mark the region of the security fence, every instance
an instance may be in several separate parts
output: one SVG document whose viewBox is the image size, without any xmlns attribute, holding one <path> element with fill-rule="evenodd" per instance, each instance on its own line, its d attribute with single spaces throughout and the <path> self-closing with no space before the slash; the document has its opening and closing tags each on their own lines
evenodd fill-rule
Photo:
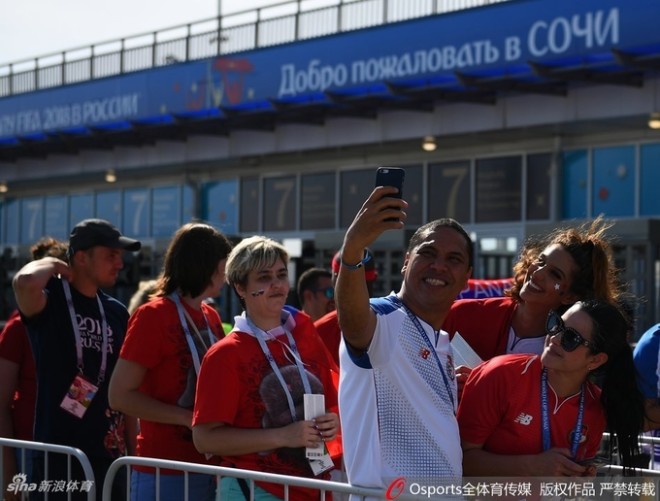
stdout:
<svg viewBox="0 0 660 501">
<path fill-rule="evenodd" d="M 637 467 L 633 472 L 625 472 L 621 466 L 613 464 L 599 467 L 597 476 L 593 479 L 551 478 L 491 478 L 431 479 L 396 478 L 384 489 L 379 489 L 353 486 L 345 483 L 281 475 L 263 472 L 151 458 L 128 456 L 117 459 L 110 466 L 102 487 L 95 484 L 93 471 L 87 457 L 78 449 L 57 445 L 0 438 L 0 482 L 10 494 L 16 494 L 24 501 L 32 498 L 32 493 L 38 493 L 47 500 L 50 493 L 86 493 L 88 501 L 96 499 L 96 489 L 102 488 L 102 501 L 112 501 L 112 491 L 114 482 L 126 480 L 126 500 L 131 498 L 130 472 L 136 467 L 155 468 L 156 501 L 161 500 L 160 479 L 163 470 L 175 471 L 184 476 L 184 486 L 191 474 L 205 474 L 215 477 L 218 484 L 223 477 L 243 479 L 247 486 L 246 501 L 254 499 L 256 482 L 267 482 L 284 486 L 284 500 L 289 501 L 291 487 L 318 489 L 320 501 L 327 499 L 345 500 L 350 497 L 351 501 L 387 499 L 404 501 L 418 499 L 444 499 L 449 495 L 458 495 L 468 499 L 477 495 L 480 499 L 495 499 L 507 493 L 513 495 L 541 492 L 549 493 L 567 489 L 588 489 L 592 492 L 608 492 L 613 496 L 622 496 L 624 489 L 628 495 L 640 492 L 640 496 L 651 499 L 658 499 L 660 471 Z M 62 454 L 66 456 L 69 472 L 66 478 L 49 479 L 47 460 L 50 454 Z M 3 479 L 5 446 L 15 448 L 18 461 L 17 474 L 11 479 Z M 26 472 L 30 471 L 30 461 L 35 460 L 34 453 L 44 452 L 45 480 L 36 483 Z M 84 471 L 85 480 L 81 482 L 73 481 L 71 474 L 73 461 L 77 461 Z M 639 442 L 660 445 L 660 438 L 641 436 Z M 187 492 L 181 501 L 192 501 Z M 580 496 L 588 500 L 590 495 Z"/>
<path fill-rule="evenodd" d="M 70 496 L 75 493 L 86 493 L 89 501 L 96 500 L 96 488 L 94 474 L 90 463 L 86 455 L 80 449 L 59 445 L 4 438 L 0 438 L 0 486 L 7 492 L 18 496 L 23 500 L 32 498 L 33 493 L 39 493 L 45 500 L 49 499 L 49 494 L 66 493 Z M 65 456 L 67 474 L 65 478 L 54 478 L 49 470 L 49 459 L 58 455 Z M 5 465 L 5 448 L 12 448 L 16 462 L 16 473 L 9 479 L 4 479 Z M 86 479 L 82 481 L 73 480 L 72 472 L 74 467 L 79 465 Z M 38 481 L 28 472 L 32 472 L 36 465 L 43 472 L 43 478 Z M 0 499 L 5 499 L 5 492 L 0 493 Z"/>
<path fill-rule="evenodd" d="M 289 488 L 294 487 L 301 487 L 315 489 L 320 492 L 320 501 L 325 500 L 328 493 L 332 493 L 336 496 L 351 495 L 351 499 L 356 500 L 368 498 L 384 499 L 385 495 L 385 490 L 357 487 L 343 483 L 313 479 L 231 468 L 140 457 L 127 456 L 118 459 L 112 463 L 105 480 L 103 487 L 103 501 L 111 501 L 111 493 L 114 480 L 118 475 L 126 474 L 128 478 L 133 467 L 138 466 L 156 468 L 156 500 L 160 499 L 159 482 L 160 472 L 164 469 L 181 472 L 184 476 L 184 483 L 186 483 L 189 474 L 194 473 L 211 475 L 216 477 L 219 484 L 221 477 L 230 477 L 244 479 L 249 489 L 251 500 L 254 496 L 255 482 L 265 482 L 283 485 L 285 494 L 284 501 L 289 500 Z M 127 482 L 127 499 L 130 499 L 130 482 Z M 188 499 L 187 492 L 184 501 L 195 501 Z"/>
</svg>

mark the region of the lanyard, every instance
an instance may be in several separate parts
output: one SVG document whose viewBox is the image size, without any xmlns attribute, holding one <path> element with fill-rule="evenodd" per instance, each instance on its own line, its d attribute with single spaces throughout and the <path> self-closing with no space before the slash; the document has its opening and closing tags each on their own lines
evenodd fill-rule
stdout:
<svg viewBox="0 0 660 501">
<path fill-rule="evenodd" d="M 169 296 L 176 305 L 181 325 L 184 331 L 191 354 L 196 374 L 199 375 L 201 363 L 198 351 L 188 325 L 186 318 L 187 311 L 186 313 L 182 304 L 178 293 L 174 292 Z M 212 337 L 212 332 L 206 316 L 202 308 L 202 315 L 206 324 L 210 345 L 214 344 L 214 340 Z M 197 330 L 197 329 L 191 319 L 191 322 L 200 341 L 206 350 L 208 348 L 202 337 Z"/>
<path fill-rule="evenodd" d="M 75 311 L 69 283 L 66 279 L 61 279 L 71 320 L 76 343 L 77 366 L 80 373 L 84 375 L 83 348 L 81 335 Z M 97 292 L 96 297 L 102 321 L 101 325 L 103 340 L 102 344 L 101 363 L 97 380 L 97 386 L 104 382 L 107 363 L 108 327 L 105 312 L 98 293 Z"/>
<path fill-rule="evenodd" d="M 264 354 L 279 382 L 286 396 L 290 412 L 293 422 L 297 421 L 297 414 L 289 386 L 286 382 L 269 348 L 265 341 L 266 332 L 256 326 L 246 314 L 248 324 L 254 333 Z M 291 333 L 287 329 L 283 329 L 287 336 L 289 343 L 289 348 L 284 345 L 285 349 L 289 349 L 293 356 L 305 390 L 305 394 L 312 394 L 311 385 L 306 371 L 303 366 L 295 341 Z"/>
<path fill-rule="evenodd" d="M 542 424 L 543 426 L 543 450 L 545 451 L 551 448 L 550 425 L 548 406 L 547 375 L 547 370 L 545 367 L 542 372 L 541 381 Z M 585 389 L 583 384 L 581 389 L 580 396 L 578 414 L 575 428 L 572 435 L 571 452 L 572 458 L 576 459 L 578 449 L 581 437 L 584 412 Z"/>
<path fill-rule="evenodd" d="M 440 360 L 436 350 L 430 341 L 418 318 L 401 300 L 398 296 L 393 296 L 393 300 L 398 306 L 403 308 L 427 346 L 427 347 L 434 356 L 440 370 L 446 390 L 451 402 L 455 414 L 456 412 L 455 401 L 453 392 L 444 368 Z M 435 333 L 438 338 L 440 333 Z"/>
</svg>

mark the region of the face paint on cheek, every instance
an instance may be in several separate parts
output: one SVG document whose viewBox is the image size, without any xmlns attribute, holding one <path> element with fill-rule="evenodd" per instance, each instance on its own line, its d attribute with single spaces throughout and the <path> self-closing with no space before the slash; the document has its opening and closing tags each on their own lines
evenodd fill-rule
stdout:
<svg viewBox="0 0 660 501">
<path fill-rule="evenodd" d="M 556 291 L 559 291 L 560 289 L 560 285 L 559 283 L 555 283 L 554 287 Z"/>
<path fill-rule="evenodd" d="M 265 290 L 263 289 L 259 289 L 261 290 L 254 291 L 250 293 L 253 297 L 257 297 L 264 294 L 265 292 Z"/>
</svg>

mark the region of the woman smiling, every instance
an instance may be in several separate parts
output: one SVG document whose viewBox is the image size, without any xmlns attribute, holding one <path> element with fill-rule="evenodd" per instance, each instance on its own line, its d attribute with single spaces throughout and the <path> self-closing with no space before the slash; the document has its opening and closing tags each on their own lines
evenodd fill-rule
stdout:
<svg viewBox="0 0 660 501">
<path fill-rule="evenodd" d="M 547 318 L 545 347 L 541 355 L 505 355 L 496 357 L 478 366 L 467 380 L 459 407 L 458 418 L 464 455 L 463 462 L 465 476 L 589 476 L 595 474 L 595 468 L 586 464 L 596 455 L 606 424 L 616 436 L 621 463 L 625 467 L 632 467 L 632 456 L 638 451 L 637 436 L 642 430 L 644 409 L 642 397 L 636 385 L 631 349 L 627 341 L 628 323 L 617 307 L 604 301 L 591 300 L 576 303 L 561 316 L 551 311 Z M 602 390 L 589 379 L 592 374 L 601 376 Z"/>
</svg>

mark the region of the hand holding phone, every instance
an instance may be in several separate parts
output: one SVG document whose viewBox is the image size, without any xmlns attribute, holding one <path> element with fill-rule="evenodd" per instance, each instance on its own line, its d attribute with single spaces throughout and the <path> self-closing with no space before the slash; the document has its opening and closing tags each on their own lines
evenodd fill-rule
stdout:
<svg viewBox="0 0 660 501">
<path fill-rule="evenodd" d="M 577 462 L 579 464 L 583 466 L 593 466 L 596 468 L 602 467 L 610 464 L 608 458 L 599 456 L 594 457 L 585 459 Z"/>
<path fill-rule="evenodd" d="M 391 167 L 380 167 L 377 169 L 375 186 L 392 186 L 398 189 L 397 193 L 389 195 L 389 197 L 398 198 L 402 198 L 403 184 L 405 177 L 405 170 L 401 168 Z M 384 221 L 399 221 L 395 218 L 389 218 Z"/>
</svg>

